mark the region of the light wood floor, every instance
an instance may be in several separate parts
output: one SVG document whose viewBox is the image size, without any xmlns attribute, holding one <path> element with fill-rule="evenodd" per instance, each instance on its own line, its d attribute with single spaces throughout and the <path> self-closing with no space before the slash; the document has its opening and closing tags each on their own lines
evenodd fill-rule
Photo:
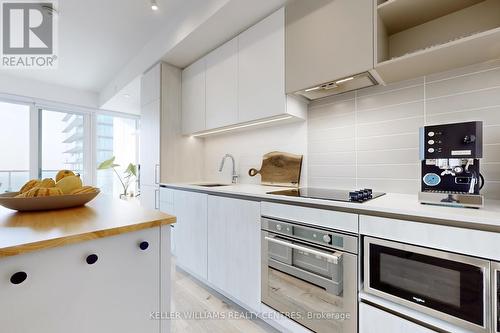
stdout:
<svg viewBox="0 0 500 333">
<path fill-rule="evenodd" d="M 244 313 L 245 311 L 240 307 L 216 292 L 208 288 L 192 277 L 179 269 L 173 263 L 172 268 L 172 311 L 183 313 L 223 313 L 228 317 L 230 312 Z M 259 319 L 234 319 L 234 315 L 232 319 L 199 319 L 185 318 L 172 320 L 172 333 L 202 333 L 206 332 L 215 333 L 235 333 L 239 332 L 246 333 L 275 333 L 279 332 Z"/>
</svg>

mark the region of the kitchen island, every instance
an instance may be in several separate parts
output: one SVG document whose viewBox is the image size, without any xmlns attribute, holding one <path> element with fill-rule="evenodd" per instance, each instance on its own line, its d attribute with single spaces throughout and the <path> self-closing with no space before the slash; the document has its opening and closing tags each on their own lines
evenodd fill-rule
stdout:
<svg viewBox="0 0 500 333">
<path fill-rule="evenodd" d="M 76 208 L 42 212 L 17 212 L 0 207 L 0 292 L 2 296 L 0 303 L 0 320 L 4 331 L 14 333 L 47 332 L 55 333 L 76 332 L 169 332 L 168 321 L 156 320 L 159 312 L 170 312 L 170 224 L 175 223 L 175 217 L 155 211 L 145 210 L 135 203 L 101 196 L 85 206 Z"/>
</svg>

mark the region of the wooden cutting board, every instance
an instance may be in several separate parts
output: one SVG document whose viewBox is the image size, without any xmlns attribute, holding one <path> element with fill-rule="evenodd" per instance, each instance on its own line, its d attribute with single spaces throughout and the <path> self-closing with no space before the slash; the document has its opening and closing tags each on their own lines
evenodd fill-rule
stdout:
<svg viewBox="0 0 500 333">
<path fill-rule="evenodd" d="M 249 170 L 249 175 L 253 177 L 259 173 L 261 176 L 261 184 L 266 185 L 294 187 L 298 187 L 300 182 L 300 178 L 303 156 L 282 152 L 271 152 L 264 155 L 260 170 L 253 168 Z"/>
</svg>

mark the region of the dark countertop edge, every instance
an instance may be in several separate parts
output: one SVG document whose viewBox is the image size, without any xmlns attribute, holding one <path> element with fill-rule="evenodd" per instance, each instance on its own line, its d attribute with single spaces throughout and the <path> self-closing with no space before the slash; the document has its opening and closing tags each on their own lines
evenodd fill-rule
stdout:
<svg viewBox="0 0 500 333">
<path fill-rule="evenodd" d="M 319 203 L 315 204 L 303 202 L 291 201 L 284 199 L 264 198 L 260 196 L 251 194 L 246 195 L 238 194 L 232 194 L 204 189 L 187 188 L 180 185 L 173 185 L 161 184 L 160 187 L 191 192 L 210 194 L 216 196 L 240 199 L 263 202 L 267 202 L 292 205 L 303 207 L 343 212 L 369 216 L 394 219 L 398 220 L 418 222 L 439 225 L 491 232 L 500 232 L 500 226 L 478 223 L 471 223 L 469 222 L 426 217 L 386 212 L 382 212 L 374 210 L 366 209 L 359 210 L 359 209 L 334 206 Z"/>
</svg>

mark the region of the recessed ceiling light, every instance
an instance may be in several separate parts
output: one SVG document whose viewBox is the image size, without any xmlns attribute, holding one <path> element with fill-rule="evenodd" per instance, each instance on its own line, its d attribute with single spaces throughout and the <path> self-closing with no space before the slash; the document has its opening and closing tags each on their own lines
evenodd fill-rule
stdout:
<svg viewBox="0 0 500 333">
<path fill-rule="evenodd" d="M 156 0 L 151 0 L 151 8 L 153 11 L 157 11 L 159 8 L 157 3 Z"/>
</svg>

